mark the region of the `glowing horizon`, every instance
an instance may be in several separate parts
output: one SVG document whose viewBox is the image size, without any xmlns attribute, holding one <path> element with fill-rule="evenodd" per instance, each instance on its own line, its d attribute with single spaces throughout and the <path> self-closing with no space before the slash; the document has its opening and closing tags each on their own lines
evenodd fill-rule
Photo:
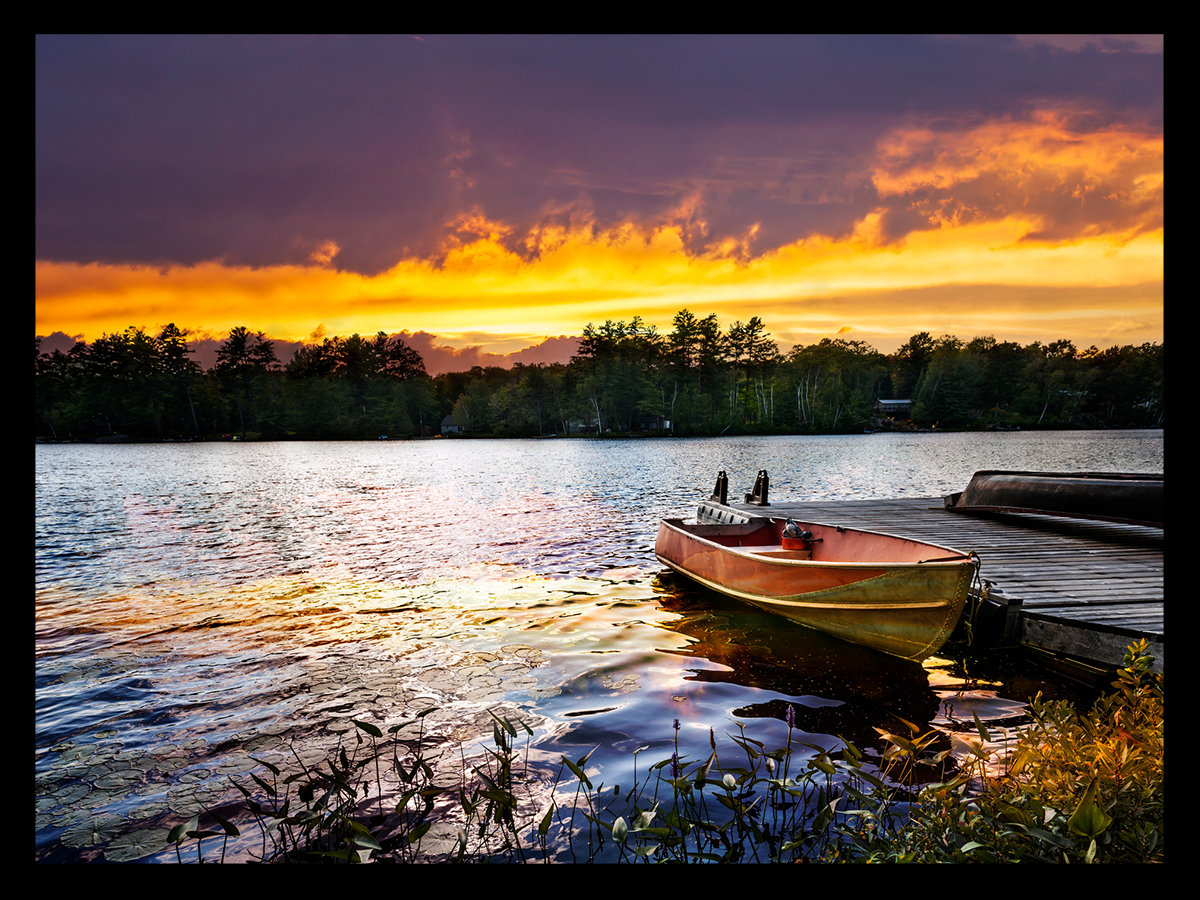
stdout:
<svg viewBox="0 0 1200 900">
<path fill-rule="evenodd" d="M 1104 235 L 1057 245 L 1021 241 L 1033 227 L 1014 220 L 912 233 L 897 247 L 873 242 L 871 220 L 843 242 L 817 236 L 744 263 L 725 258 L 688 258 L 676 231 L 665 227 L 647 236 L 626 228 L 616 236 L 569 234 L 555 247 L 529 262 L 485 237 L 450 250 L 440 268 L 429 261 L 409 260 L 376 277 L 340 272 L 326 266 L 229 267 L 214 263 L 172 268 L 36 263 L 37 334 L 60 331 L 90 340 L 132 325 L 159 328 L 170 321 L 201 336 L 223 337 L 237 324 L 288 341 L 312 340 L 319 326 L 326 335 L 427 330 L 452 345 L 533 344 L 547 337 L 580 333 L 586 324 L 638 316 L 667 333 L 673 314 L 686 307 L 701 316 L 716 311 L 723 325 L 760 315 L 774 335 L 811 335 L 783 340 L 803 344 L 837 332 L 892 336 L 898 345 L 918 331 L 1032 341 L 1066 337 L 1083 346 L 1135 332 L 1162 340 L 1163 229 L 1123 241 Z M 979 290 L 990 296 L 986 315 L 972 305 L 971 292 Z M 950 286 L 963 294 L 959 303 L 940 295 Z M 830 308 L 849 299 L 855 308 Z M 917 309 L 910 305 L 915 294 L 923 298 Z M 911 297 L 895 310 L 900 295 Z"/>
<path fill-rule="evenodd" d="M 372 189 L 394 177 L 367 152 L 346 157 L 359 206 L 324 188 L 311 166 L 276 197 L 264 172 L 245 185 L 237 162 L 200 157 L 215 191 L 159 207 L 163 185 L 119 209 L 121 225 L 104 230 L 110 194 L 88 215 L 75 209 L 89 193 L 67 193 L 38 220 L 49 248 L 35 259 L 36 334 L 63 333 L 89 340 L 133 326 L 153 330 L 171 322 L 195 336 L 222 339 L 239 324 L 287 342 L 333 335 L 427 332 L 445 345 L 505 353 L 596 324 L 639 316 L 665 334 L 678 310 L 717 315 L 723 327 L 758 316 L 782 349 L 842 334 L 890 353 L 918 331 L 1030 343 L 1067 338 L 1081 348 L 1164 340 L 1164 140 L 1152 113 L 1103 110 L 1107 94 L 1080 100 L 1071 78 L 1058 101 L 1033 105 L 1013 87 L 996 87 L 986 116 L 972 105 L 994 84 L 981 75 L 958 96 L 920 112 L 862 112 L 862 122 L 844 120 L 834 88 L 826 105 L 797 117 L 787 102 L 747 114 L 740 96 L 645 137 L 646 122 L 613 114 L 605 93 L 592 95 L 576 135 L 551 116 L 528 135 L 493 130 L 485 102 L 459 93 L 450 106 L 469 124 L 447 129 L 442 106 L 419 122 L 433 149 L 403 150 L 393 165 L 408 166 L 403 197 L 431 195 L 398 220 L 393 206 L 373 204 Z M 988 38 L 893 38 L 889 50 L 932 40 L 967 67 L 972 53 L 988 54 L 1021 73 L 1036 58 L 1071 66 L 1161 67 L 1161 43 L 1115 38 L 1101 44 L 1034 35 L 1007 42 Z M 315 153 L 336 160 L 346 145 L 313 138 L 313 150 L 280 150 L 271 132 L 229 147 L 282 167 Z M 438 38 L 418 45 L 379 45 L 419 62 L 435 50 L 470 70 L 479 49 L 470 39 Z M 808 39 L 821 64 L 853 71 L 869 38 Z M 621 140 L 594 152 L 588 143 L 606 127 L 645 153 L 629 157 Z M 524 93 L 506 88 L 492 97 L 523 113 L 538 107 Z M 730 39 L 730 46 L 756 59 L 767 44 Z M 520 50 L 526 39 L 484 39 L 487 47 Z M 191 177 L 187 162 L 166 156 L 168 172 Z M 57 198 L 55 184 L 39 168 L 39 191 Z M 751 114 L 743 135 L 720 122 Z M 1150 75 L 1148 79 L 1148 110 L 1161 103 Z M 348 56 L 327 70 L 335 80 L 350 63 Z M 695 48 L 686 40 L 678 50 L 690 66 Z M 642 83 L 661 90 L 653 65 Z M 251 42 L 245 65 L 258 64 L 258 47 Z M 581 77 L 561 60 L 563 78 Z M 651 61 L 658 44 L 640 48 Z"/>
</svg>

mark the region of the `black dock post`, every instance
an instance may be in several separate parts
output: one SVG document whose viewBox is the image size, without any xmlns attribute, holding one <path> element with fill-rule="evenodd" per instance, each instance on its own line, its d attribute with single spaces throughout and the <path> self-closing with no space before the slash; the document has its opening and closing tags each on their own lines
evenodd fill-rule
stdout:
<svg viewBox="0 0 1200 900">
<path fill-rule="evenodd" d="M 723 505 L 727 504 L 728 479 L 725 471 L 721 470 L 718 474 L 717 481 L 712 495 L 709 499 L 713 502 L 717 502 Z"/>
<path fill-rule="evenodd" d="M 745 495 L 745 502 L 748 504 L 762 506 L 769 506 L 768 499 L 768 486 L 769 480 L 766 470 L 760 470 L 757 477 L 753 492 Z"/>
</svg>

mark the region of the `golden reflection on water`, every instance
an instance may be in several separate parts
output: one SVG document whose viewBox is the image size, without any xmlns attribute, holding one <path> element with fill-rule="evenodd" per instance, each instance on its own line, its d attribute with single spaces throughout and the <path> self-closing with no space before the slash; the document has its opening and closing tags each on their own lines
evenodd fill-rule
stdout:
<svg viewBox="0 0 1200 900">
<path fill-rule="evenodd" d="M 332 566 L 313 573 L 273 577 L 235 585 L 159 582 L 141 589 L 69 604 L 61 591 L 42 591 L 37 600 L 37 648 L 40 676 L 48 685 L 40 714 L 48 728 L 57 714 L 55 692 L 62 691 L 62 704 L 86 703 L 99 710 L 99 697 L 117 695 L 114 727 L 39 750 L 40 764 L 55 775 L 38 781 L 39 826 L 78 824 L 80 809 L 120 809 L 132 821 L 187 814 L 197 802 L 209 805 L 236 799 L 226 778 L 252 770 L 251 757 L 286 764 L 285 741 L 319 757 L 355 718 L 386 726 L 413 721 L 417 711 L 440 707 L 423 721 L 433 739 L 462 743 L 491 737 L 490 708 L 517 708 L 546 741 L 571 729 L 570 717 L 553 720 L 536 710 L 566 692 L 574 709 L 594 707 L 596 693 L 618 697 L 661 680 L 657 675 L 631 669 L 665 648 L 681 649 L 688 641 L 662 627 L 673 615 L 657 607 L 643 572 L 614 570 L 622 578 L 564 578 L 486 579 L 483 572 L 457 580 L 405 587 L 357 579 L 343 567 Z M 102 790 L 95 785 L 109 774 L 110 754 L 99 748 L 78 759 L 80 747 L 140 748 L 146 767 L 139 777 Z M 143 750 L 155 746 L 166 748 L 161 760 Z M 661 681 L 676 683 L 679 677 L 663 672 Z"/>
</svg>

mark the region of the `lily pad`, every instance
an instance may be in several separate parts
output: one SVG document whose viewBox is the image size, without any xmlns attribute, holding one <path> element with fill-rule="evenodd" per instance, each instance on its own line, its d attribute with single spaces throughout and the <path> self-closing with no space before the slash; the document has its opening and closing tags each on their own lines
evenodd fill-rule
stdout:
<svg viewBox="0 0 1200 900">
<path fill-rule="evenodd" d="M 98 777 L 93 784 L 97 789 L 109 791 L 122 790 L 140 781 L 140 773 L 111 772 Z"/>
<path fill-rule="evenodd" d="M 105 857 L 112 862 L 127 862 L 143 858 L 164 849 L 168 845 L 167 840 L 168 830 L 160 828 L 145 828 L 116 837 L 105 850 Z"/>
<path fill-rule="evenodd" d="M 491 672 L 495 675 L 507 678 L 513 676 L 523 676 L 528 674 L 531 670 L 529 666 L 521 663 L 507 663 L 495 667 Z"/>
<path fill-rule="evenodd" d="M 63 845 L 75 848 L 91 846 L 106 843 L 118 834 L 125 823 L 124 817 L 106 813 L 101 815 L 87 818 L 71 826 L 64 831 L 61 838 Z"/>
<path fill-rule="evenodd" d="M 146 819 L 154 817 L 167 811 L 168 806 L 165 802 L 159 803 L 151 802 L 138 807 L 128 813 L 128 819 Z"/>
</svg>

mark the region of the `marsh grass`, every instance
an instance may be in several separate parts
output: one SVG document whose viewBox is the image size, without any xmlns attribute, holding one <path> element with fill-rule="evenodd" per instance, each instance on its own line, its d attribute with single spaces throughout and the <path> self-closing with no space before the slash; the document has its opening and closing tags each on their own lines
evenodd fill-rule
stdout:
<svg viewBox="0 0 1200 900">
<path fill-rule="evenodd" d="M 357 720 L 353 737 L 323 761 L 290 774 L 261 759 L 266 771 L 237 786 L 262 839 L 255 861 L 275 863 L 456 862 L 667 862 L 690 863 L 787 862 L 1163 862 L 1163 683 L 1143 642 L 1130 647 L 1112 690 L 1084 715 L 1065 703 L 1032 702 L 1030 724 L 1017 731 L 1007 752 L 997 753 L 995 737 L 975 716 L 975 735 L 956 735 L 956 750 L 944 749 L 945 733 L 901 721 L 908 733 L 878 729 L 884 750 L 865 752 L 846 740 L 835 750 L 796 739 L 791 708 L 785 745 L 769 749 L 738 724 L 721 749 L 711 728 L 707 757 L 693 760 L 679 755 L 677 719 L 673 754 L 637 772 L 643 747 L 634 751 L 633 783 L 624 788 L 594 783 L 586 768 L 594 749 L 575 760 L 562 756 L 553 771 L 529 763 L 529 725 L 492 712 L 492 744 L 477 761 L 463 757 L 458 783 L 440 780 L 432 764 L 441 750 L 427 746 L 423 723 L 434 707 L 418 713 L 416 742 L 395 738 L 410 721 L 384 730 Z M 223 862 L 228 840 L 242 837 L 237 824 L 208 810 L 213 825 L 201 828 L 199 815 L 169 833 L 178 861 Z"/>
</svg>

